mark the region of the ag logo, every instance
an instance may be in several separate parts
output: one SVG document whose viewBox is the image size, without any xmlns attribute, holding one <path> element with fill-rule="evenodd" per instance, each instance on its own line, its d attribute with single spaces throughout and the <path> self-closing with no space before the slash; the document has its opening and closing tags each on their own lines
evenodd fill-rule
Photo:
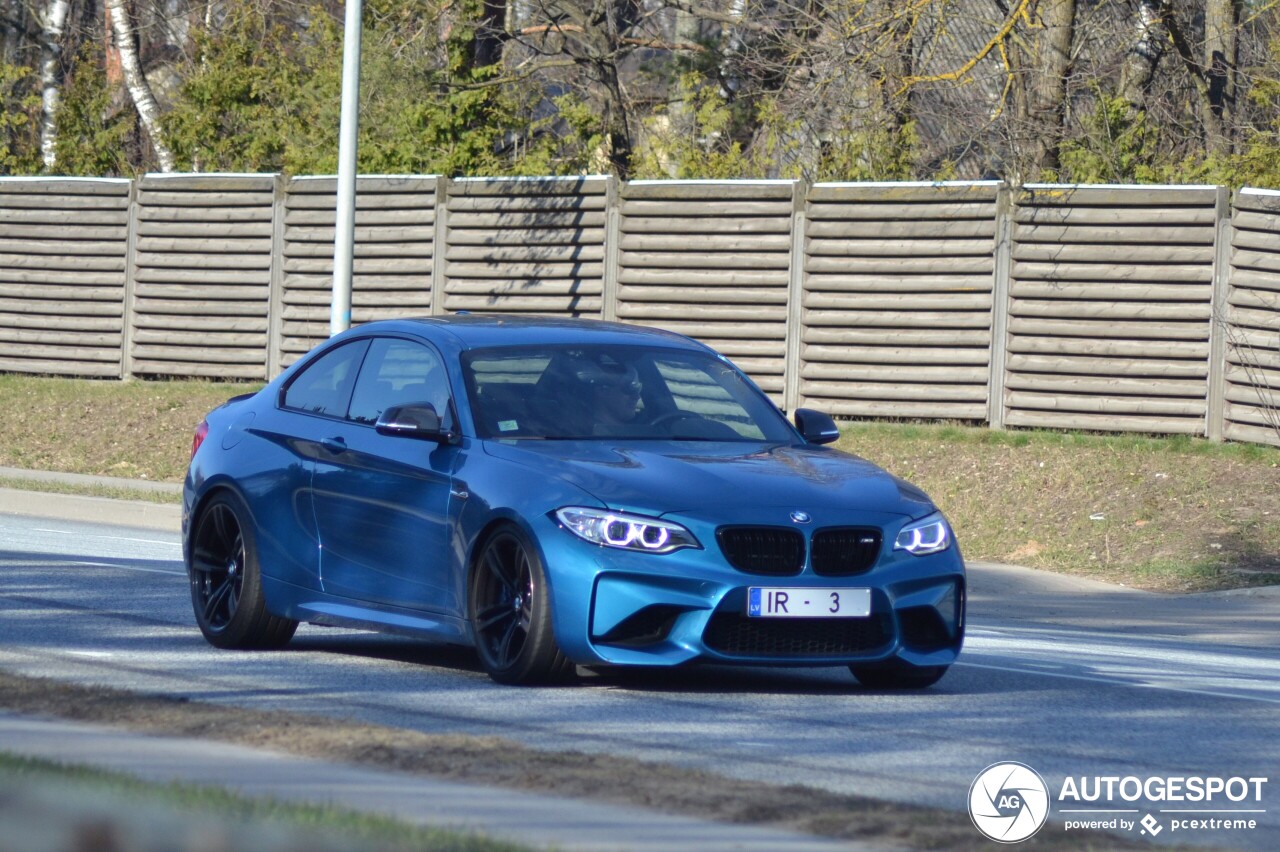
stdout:
<svg viewBox="0 0 1280 852">
<path fill-rule="evenodd" d="M 976 828 L 989 839 L 1003 843 L 1016 843 L 1030 838 L 1042 827 L 1048 816 L 1049 798 L 1046 784 L 1037 772 L 1024 764 L 1013 762 L 1002 762 L 991 765 L 978 775 L 971 786 L 969 796 L 969 813 Z"/>
</svg>

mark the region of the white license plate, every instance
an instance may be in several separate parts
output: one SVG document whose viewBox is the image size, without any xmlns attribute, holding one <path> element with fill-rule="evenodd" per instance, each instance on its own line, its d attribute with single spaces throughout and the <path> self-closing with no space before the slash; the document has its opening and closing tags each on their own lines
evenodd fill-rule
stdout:
<svg viewBox="0 0 1280 852">
<path fill-rule="evenodd" d="M 871 590 L 864 588 L 790 588 L 750 587 L 748 597 L 748 616 L 769 618 L 868 617 L 871 612 Z"/>
</svg>

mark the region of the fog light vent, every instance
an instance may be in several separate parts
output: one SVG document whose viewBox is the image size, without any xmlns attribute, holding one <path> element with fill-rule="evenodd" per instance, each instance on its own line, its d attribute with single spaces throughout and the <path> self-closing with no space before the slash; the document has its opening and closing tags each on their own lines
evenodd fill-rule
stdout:
<svg viewBox="0 0 1280 852">
<path fill-rule="evenodd" d="M 656 605 L 643 608 L 625 619 L 610 630 L 603 636 L 594 638 L 595 643 L 634 648 L 652 645 L 665 640 L 672 628 L 677 617 L 683 610 L 671 606 Z"/>
</svg>

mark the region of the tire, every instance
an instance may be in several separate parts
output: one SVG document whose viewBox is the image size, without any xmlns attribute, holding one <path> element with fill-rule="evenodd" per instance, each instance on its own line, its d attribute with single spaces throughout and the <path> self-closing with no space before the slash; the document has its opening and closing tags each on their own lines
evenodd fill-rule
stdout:
<svg viewBox="0 0 1280 852">
<path fill-rule="evenodd" d="M 871 689 L 888 690 L 917 690 L 927 688 L 937 683 L 948 670 L 947 666 L 920 667 L 902 663 L 892 663 L 873 665 L 849 665 L 850 670 L 854 677 L 864 686 Z"/>
<path fill-rule="evenodd" d="M 501 684 L 528 685 L 561 682 L 574 672 L 574 666 L 561 652 L 554 637 L 550 599 L 545 570 L 535 549 L 517 526 L 507 524 L 491 533 L 478 550 L 469 585 L 468 613 L 473 630 L 477 652 L 483 667 L 493 680 Z"/>
<path fill-rule="evenodd" d="M 222 492 L 210 498 L 195 520 L 187 566 L 195 620 L 206 640 L 216 647 L 228 649 L 272 649 L 284 646 L 294 634 L 299 622 L 272 615 L 266 608 L 253 524 L 247 508 L 239 498 L 229 492 Z"/>
</svg>

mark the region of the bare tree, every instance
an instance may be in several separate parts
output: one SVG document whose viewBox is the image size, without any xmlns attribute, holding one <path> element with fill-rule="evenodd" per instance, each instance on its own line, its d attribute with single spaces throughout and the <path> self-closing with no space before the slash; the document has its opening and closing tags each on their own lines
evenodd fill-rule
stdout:
<svg viewBox="0 0 1280 852">
<path fill-rule="evenodd" d="M 1167 37 L 1162 20 L 1162 0 L 1138 0 L 1131 21 L 1131 34 L 1121 70 L 1119 85 L 1119 93 L 1131 109 L 1135 109 L 1142 103 L 1164 53 L 1164 47 Z"/>
<path fill-rule="evenodd" d="M 1207 149 L 1209 154 L 1228 154 L 1232 151 L 1234 121 L 1237 105 L 1238 31 L 1240 0 L 1205 0 L 1205 39 L 1202 64 L 1206 87 L 1203 109 Z"/>
<path fill-rule="evenodd" d="M 151 88 L 142 70 L 139 58 L 136 35 L 124 0 L 105 0 L 106 11 L 115 40 L 127 89 L 158 160 L 162 171 L 171 173 L 175 168 L 175 158 L 165 141 L 164 134 L 160 122 L 159 108 Z"/>
<path fill-rule="evenodd" d="M 532 0 L 526 14 L 522 8 L 521 19 L 528 22 L 511 33 L 506 61 L 516 74 L 537 75 L 548 94 L 574 92 L 597 111 L 601 140 L 601 153 L 611 171 L 623 178 L 631 177 L 634 153 L 642 131 L 641 113 L 648 113 L 652 97 L 638 98 L 632 93 L 636 83 L 644 74 L 642 57 L 653 54 L 701 49 L 698 45 L 675 42 L 660 24 L 661 6 L 643 7 L 634 0 Z"/>
<path fill-rule="evenodd" d="M 1024 33 L 1022 63 L 1027 79 L 1015 100 L 1022 125 L 1026 130 L 1017 178 L 1026 181 L 1038 180 L 1047 172 L 1055 174 L 1059 167 L 1059 147 L 1063 134 L 1063 118 L 1067 95 L 1067 80 L 1072 59 L 1075 34 L 1076 0 L 1039 0 L 1036 6 L 1037 27 Z"/>
<path fill-rule="evenodd" d="M 50 0 L 40 13 L 40 66 L 39 71 L 42 103 L 40 144 L 43 162 L 46 170 L 51 170 L 56 166 L 57 132 L 57 114 L 61 98 L 62 78 L 62 41 L 70 8 L 69 0 Z"/>
</svg>

